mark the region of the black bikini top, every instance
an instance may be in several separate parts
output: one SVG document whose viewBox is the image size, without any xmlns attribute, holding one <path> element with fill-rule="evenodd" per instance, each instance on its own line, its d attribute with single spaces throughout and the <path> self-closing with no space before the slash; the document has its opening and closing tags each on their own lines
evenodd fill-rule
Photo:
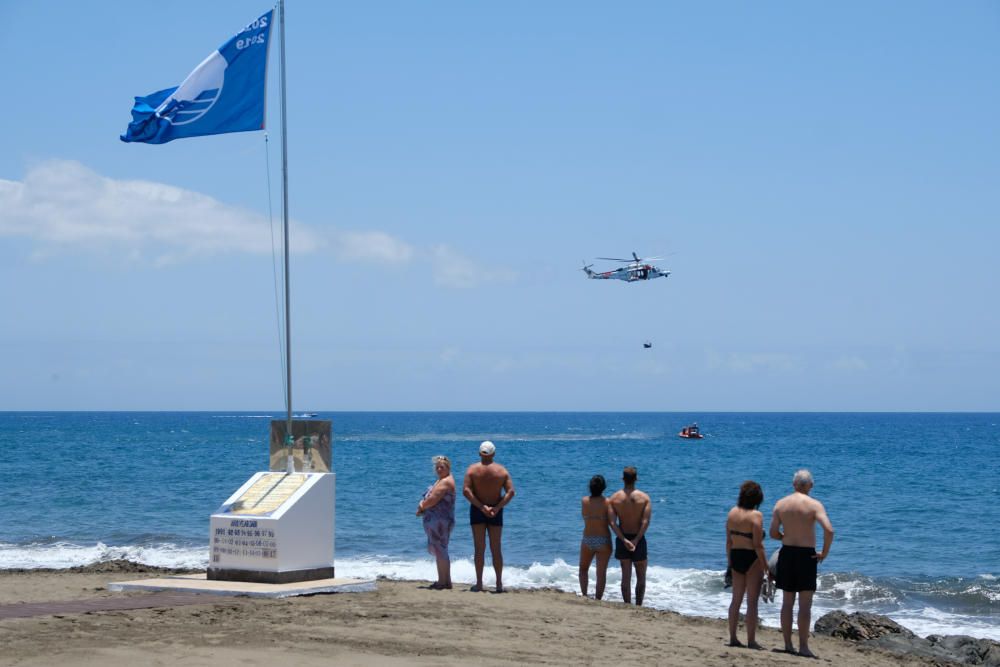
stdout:
<svg viewBox="0 0 1000 667">
<path fill-rule="evenodd" d="M 753 540 L 753 532 L 748 532 L 733 530 L 732 529 L 728 531 L 732 535 L 736 535 L 744 537 Z"/>
</svg>

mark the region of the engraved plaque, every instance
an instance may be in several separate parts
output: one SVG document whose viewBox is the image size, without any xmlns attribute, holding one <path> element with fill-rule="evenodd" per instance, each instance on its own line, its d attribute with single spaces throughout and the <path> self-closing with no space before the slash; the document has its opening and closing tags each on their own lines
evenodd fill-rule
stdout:
<svg viewBox="0 0 1000 667">
<path fill-rule="evenodd" d="M 306 480 L 306 474 L 297 474 L 269 473 L 263 475 L 228 508 L 228 513 L 241 515 L 258 516 L 269 514 L 281 507 Z"/>
</svg>

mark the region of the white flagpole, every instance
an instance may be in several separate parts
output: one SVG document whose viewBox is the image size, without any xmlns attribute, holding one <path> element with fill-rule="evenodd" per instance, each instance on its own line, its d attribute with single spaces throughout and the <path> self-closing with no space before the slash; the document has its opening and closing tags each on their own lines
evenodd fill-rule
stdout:
<svg viewBox="0 0 1000 667">
<path fill-rule="evenodd" d="M 280 46 L 280 84 L 282 136 L 282 173 L 284 253 L 285 320 L 286 392 L 286 442 L 289 472 L 293 471 L 292 447 L 293 443 L 292 418 L 291 339 L 290 306 L 289 236 L 287 146 L 286 82 L 285 65 L 285 13 L 284 0 L 279 0 Z"/>
</svg>

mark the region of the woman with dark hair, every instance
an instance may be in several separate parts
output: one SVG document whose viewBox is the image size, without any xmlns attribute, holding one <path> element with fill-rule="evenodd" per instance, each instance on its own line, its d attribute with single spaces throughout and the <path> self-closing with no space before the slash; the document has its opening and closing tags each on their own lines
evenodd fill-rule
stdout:
<svg viewBox="0 0 1000 667">
<path fill-rule="evenodd" d="M 612 555 L 607 498 L 603 495 L 607 483 L 602 475 L 594 475 L 589 484 L 590 495 L 582 497 L 582 514 L 584 521 L 584 529 L 580 552 L 579 575 L 580 588 L 583 596 L 587 596 L 589 569 L 595 555 L 597 560 L 595 599 L 600 600 L 604 593 L 608 563 Z"/>
<path fill-rule="evenodd" d="M 728 614 L 730 646 L 743 646 L 737 638 L 738 618 L 744 594 L 748 595 L 745 622 L 749 647 L 756 649 L 762 648 L 755 640 L 758 617 L 758 601 L 764 574 L 767 570 L 767 558 L 763 544 L 763 516 L 758 509 L 764 498 L 760 485 L 753 481 L 745 481 L 740 488 L 737 505 L 729 511 L 726 523 L 726 549 L 728 563 L 732 571 L 732 599 Z"/>
</svg>

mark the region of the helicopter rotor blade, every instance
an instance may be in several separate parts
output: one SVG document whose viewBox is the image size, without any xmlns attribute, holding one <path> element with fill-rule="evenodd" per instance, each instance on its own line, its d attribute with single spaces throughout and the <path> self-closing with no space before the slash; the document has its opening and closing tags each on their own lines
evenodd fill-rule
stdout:
<svg viewBox="0 0 1000 667">
<path fill-rule="evenodd" d="M 596 259 L 623 262 L 630 263 L 634 261 L 631 259 L 614 258 L 606 257 L 597 257 Z"/>
</svg>

